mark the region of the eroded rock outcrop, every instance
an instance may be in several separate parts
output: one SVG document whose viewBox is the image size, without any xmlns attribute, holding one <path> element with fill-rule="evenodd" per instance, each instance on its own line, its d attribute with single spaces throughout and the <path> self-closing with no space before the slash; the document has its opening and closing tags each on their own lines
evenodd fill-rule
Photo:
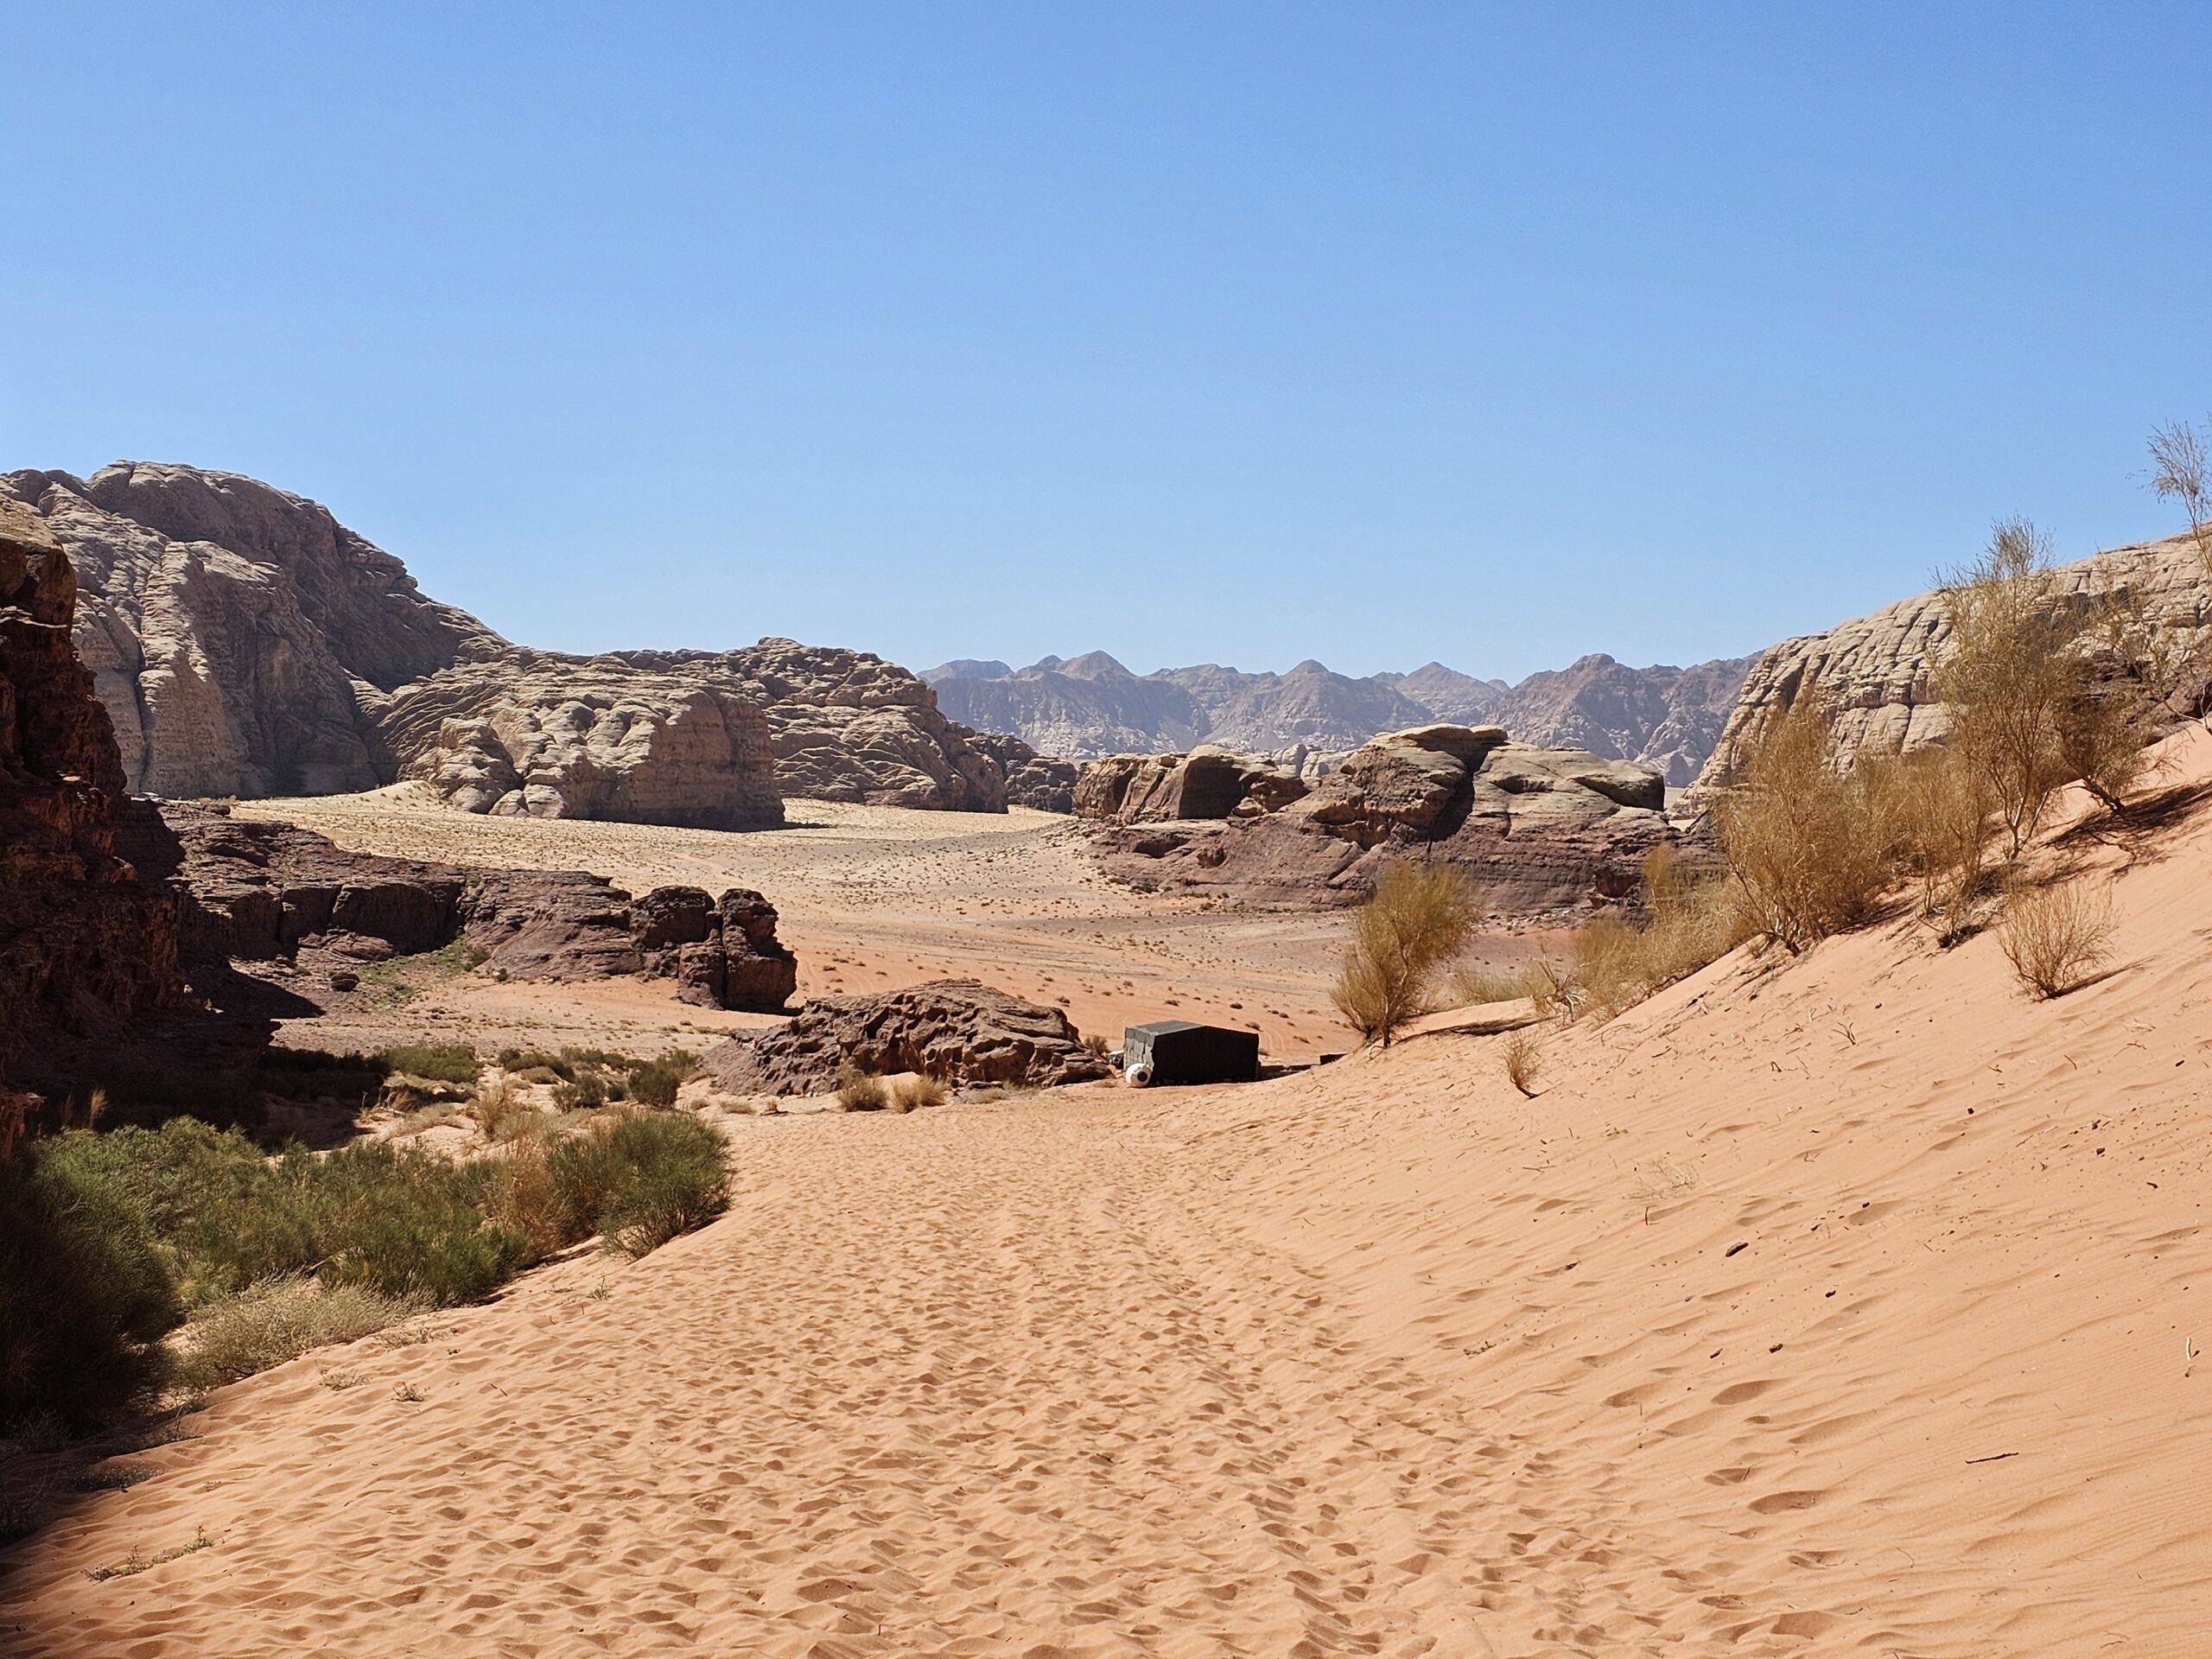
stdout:
<svg viewBox="0 0 2212 1659">
<path fill-rule="evenodd" d="M 1007 804 L 1065 815 L 1073 811 L 1075 791 L 1083 769 L 1072 762 L 1040 754 L 1020 737 L 1000 734 L 979 733 L 959 727 L 958 733 L 969 747 L 997 763 L 1003 777 Z"/>
<path fill-rule="evenodd" d="M 771 730 L 776 785 L 785 796 L 931 810 L 1002 811 L 1007 804 L 1006 779 L 998 761 L 968 743 L 966 730 L 945 718 L 931 688 L 905 669 L 869 653 L 771 638 L 728 652 L 637 651 L 618 653 L 624 662 L 655 671 L 721 671 L 764 709 Z"/>
<path fill-rule="evenodd" d="M 1185 888 L 1268 903 L 1349 904 L 1363 897 L 1389 859 L 1407 857 L 1452 864 L 1477 881 L 1492 917 L 1508 922 L 1564 921 L 1634 893 L 1643 854 L 1674 834 L 1664 814 L 1665 779 L 1648 769 L 1578 751 L 1513 744 L 1501 728 L 1433 725 L 1389 734 L 1361 747 L 1310 791 L 1278 807 L 1229 817 L 1122 818 L 1095 836 L 1091 849 L 1109 874 L 1144 888 Z"/>
<path fill-rule="evenodd" d="M 1787 709 L 1805 695 L 1816 696 L 1831 715 L 1835 753 L 1844 761 L 1860 753 L 1896 753 L 1940 740 L 1949 730 L 1948 711 L 1933 695 L 1930 678 L 1949 650 L 1949 626 L 1940 594 L 1929 593 L 1906 599 L 1821 633 L 1794 639 L 1770 647 L 1755 661 L 1697 785 L 1700 791 L 1727 781 L 1769 711 Z M 2062 594 L 2103 592 L 2133 595 L 2152 624 L 2201 650 L 2212 644 L 2212 587 L 2191 540 L 2179 537 L 2108 550 L 2063 568 L 2059 574 Z"/>
<path fill-rule="evenodd" d="M 728 672 L 706 665 L 642 671 L 617 658 L 575 658 L 518 650 L 498 660 L 456 665 L 402 688 L 389 699 L 379 724 L 391 753 L 406 757 L 401 774 L 427 782 L 449 804 L 466 810 L 505 816 L 584 818 L 730 830 L 770 827 L 784 822 L 768 721 L 753 698 Z"/>
<path fill-rule="evenodd" d="M 12 500 L 0 499 L 0 1057 L 42 1033 L 83 1033 L 100 1031 L 180 998 L 176 902 L 165 888 L 147 881 L 115 850 L 116 825 L 125 779 L 111 724 L 72 645 L 76 577 L 60 543 L 37 516 Z"/>
<path fill-rule="evenodd" d="M 703 1058 L 719 1089 L 737 1095 L 821 1094 L 835 1087 L 844 1065 L 878 1074 L 920 1072 L 957 1085 L 996 1084 L 1048 1086 L 1095 1080 L 1111 1075 L 1106 1060 L 1086 1051 L 1066 1014 L 969 981 L 937 981 L 886 994 L 816 998 L 782 1027 L 736 1036 L 709 1051 Z"/>
<path fill-rule="evenodd" d="M 1308 785 L 1295 773 L 1266 760 L 1213 746 L 1202 746 L 1184 754 L 1108 756 L 1086 766 L 1073 791 L 1072 810 L 1078 817 L 1126 823 L 1248 817 L 1279 810 L 1307 794 Z"/>
<path fill-rule="evenodd" d="M 702 889 L 686 886 L 656 888 L 632 905 L 632 931 L 649 972 L 677 979 L 679 1000 L 696 1005 L 761 1013 L 782 1013 L 797 984 L 797 957 L 777 938 L 778 912 L 763 894 L 749 889 L 731 889 L 715 901 Z"/>
</svg>

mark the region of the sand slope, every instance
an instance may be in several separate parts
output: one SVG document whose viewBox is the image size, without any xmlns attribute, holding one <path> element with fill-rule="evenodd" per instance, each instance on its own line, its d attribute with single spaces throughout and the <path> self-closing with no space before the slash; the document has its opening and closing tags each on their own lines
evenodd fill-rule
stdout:
<svg viewBox="0 0 2212 1659">
<path fill-rule="evenodd" d="M 0 1637 L 24 1654 L 212 1655 L 1528 1655 L 1535 1654 L 2193 1655 L 2212 1648 L 2212 809 L 2195 809 L 2152 842 L 2084 854 L 2116 866 L 2121 945 L 2110 976 L 2052 1005 L 2025 1001 L 1987 935 L 1942 953 L 1906 924 L 1832 942 L 1777 973 L 1732 960 L 1604 1030 L 1554 1037 L 1541 1096 L 1523 1102 L 1503 1079 L 1503 1037 L 1441 1033 L 1267 1086 L 1135 1096 L 1103 1088 L 920 1115 L 741 1123 L 734 1212 L 638 1265 L 577 1259 L 535 1275 L 498 1306 L 446 1315 L 428 1344 L 321 1355 L 217 1395 L 199 1440 L 146 1453 L 159 1478 L 98 1497 L 8 1557 Z M 203 1527 L 212 1548 L 99 1584 L 86 1568 L 188 1542 Z"/>
</svg>

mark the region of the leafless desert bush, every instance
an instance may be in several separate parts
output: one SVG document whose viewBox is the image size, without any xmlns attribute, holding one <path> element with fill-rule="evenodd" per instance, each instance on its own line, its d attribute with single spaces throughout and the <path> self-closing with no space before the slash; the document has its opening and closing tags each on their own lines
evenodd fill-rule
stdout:
<svg viewBox="0 0 2212 1659">
<path fill-rule="evenodd" d="M 1383 871 L 1370 898 L 1354 915 L 1351 934 L 1332 997 L 1336 1007 L 1355 1028 L 1387 1048 L 1398 1028 L 1428 1009 L 1436 979 L 1444 964 L 1459 953 L 1478 918 L 1479 905 L 1471 883 L 1448 867 L 1395 862 Z"/>
<path fill-rule="evenodd" d="M 2109 887 L 2093 888 L 2085 878 L 2077 879 L 2033 890 L 2016 890 L 2007 901 L 2005 918 L 1999 931 L 2002 947 L 2021 983 L 2037 999 L 2055 998 L 2081 986 L 2092 969 L 2110 957 L 2109 938 L 2114 926 Z"/>
<path fill-rule="evenodd" d="M 1745 934 L 1764 933 L 1794 952 L 1867 918 L 1891 876 L 1893 849 L 1877 773 L 1862 767 L 1840 772 L 1829 764 L 1829 725 L 1815 701 L 1802 696 L 1791 708 L 1770 718 L 1752 744 L 1736 781 L 1719 794 L 1715 810 L 1723 855 L 1740 892 Z"/>
<path fill-rule="evenodd" d="M 1534 1097 L 1541 1069 L 1541 1045 L 1532 1033 L 1522 1031 L 1513 1033 L 1506 1046 L 1505 1067 L 1509 1082 L 1525 1097 Z"/>
<path fill-rule="evenodd" d="M 890 1092 L 883 1078 L 848 1064 L 841 1069 L 836 1095 L 843 1109 L 849 1111 L 883 1110 L 892 1103 Z"/>
<path fill-rule="evenodd" d="M 2182 506 L 2190 522 L 2190 533 L 2207 575 L 2212 577 L 2212 444 L 2190 423 L 2178 422 L 2153 429 L 2148 445 L 2152 464 L 2151 487 L 2160 499 L 2174 500 Z"/>
<path fill-rule="evenodd" d="M 1989 878 L 1988 849 L 1993 802 L 1984 774 L 1955 747 L 1937 745 L 1880 765 L 1875 790 L 1891 829 L 1897 865 L 1914 884 L 1922 916 L 1948 944 L 1963 935 L 1971 924 L 1974 904 Z"/>
</svg>

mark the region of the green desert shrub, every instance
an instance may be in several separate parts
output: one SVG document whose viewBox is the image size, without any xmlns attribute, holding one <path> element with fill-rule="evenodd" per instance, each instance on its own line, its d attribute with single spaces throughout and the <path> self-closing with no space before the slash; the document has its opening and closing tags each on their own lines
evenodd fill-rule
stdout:
<svg viewBox="0 0 2212 1659">
<path fill-rule="evenodd" d="M 631 1073 L 628 1084 L 629 1097 L 647 1107 L 667 1108 L 675 1104 L 682 1084 L 698 1074 L 700 1064 L 696 1056 L 682 1050 L 672 1050 L 659 1058 L 639 1065 Z"/>
<path fill-rule="evenodd" d="M 180 1318 L 182 1306 L 162 1254 L 132 1205 L 49 1160 L 35 1142 L 0 1160 L 0 1432 L 30 1419 L 50 1418 L 73 1428 L 88 1428 L 143 1402 L 164 1379 L 166 1364 L 157 1341 Z"/>
<path fill-rule="evenodd" d="M 596 1218 L 598 1230 L 632 1257 L 641 1256 L 671 1239 L 707 1223 L 728 1207 L 728 1181 L 721 1134 L 696 1118 L 667 1113 L 637 1113 L 616 1119 L 607 1135 L 613 1173 Z"/>
<path fill-rule="evenodd" d="M 397 1046 L 385 1049 L 379 1057 L 392 1072 L 472 1088 L 480 1077 L 482 1064 L 474 1047 L 466 1042 Z"/>
</svg>

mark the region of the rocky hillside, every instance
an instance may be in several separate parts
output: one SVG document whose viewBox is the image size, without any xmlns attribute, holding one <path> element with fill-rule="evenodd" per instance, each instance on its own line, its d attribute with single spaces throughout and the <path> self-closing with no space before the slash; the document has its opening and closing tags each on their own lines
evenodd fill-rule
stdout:
<svg viewBox="0 0 2212 1659">
<path fill-rule="evenodd" d="M 1755 659 L 1698 782 L 1701 786 L 1726 781 L 1745 744 L 1770 709 L 1788 708 L 1808 692 L 1821 698 L 1833 716 L 1837 753 L 1846 760 L 1861 751 L 1895 753 L 1940 738 L 1948 728 L 1948 710 L 1931 695 L 1930 677 L 1948 650 L 1949 631 L 1940 595 L 1929 593 L 1906 599 L 1825 632 L 1776 644 Z M 2192 542 L 2181 537 L 2113 549 L 2063 569 L 2066 589 L 2134 594 L 2154 624 L 2212 646 L 2212 588 Z"/>
<path fill-rule="evenodd" d="M 1433 663 L 1409 673 L 1348 678 L 1310 660 L 1282 674 L 1253 674 L 1209 664 L 1137 676 L 1104 652 L 1069 659 L 1049 658 L 1020 671 L 995 661 L 962 660 L 925 671 L 947 714 L 981 730 L 1012 732 L 1043 752 L 1087 760 L 1111 753 L 1184 751 L 1204 743 L 1285 758 L 1297 751 L 1340 755 L 1384 733 L 1430 722 L 1503 724 L 1520 741 L 1536 747 L 1571 747 L 1651 767 L 1674 785 L 1689 783 L 1710 753 L 1752 658 L 1719 660 L 1690 667 L 1629 668 L 1602 654 L 1584 657 L 1567 670 L 1538 673 L 1516 685 L 1471 677 Z"/>
<path fill-rule="evenodd" d="M 166 889 L 142 880 L 115 848 L 124 779 L 110 722 L 71 646 L 71 628 L 77 588 L 72 567 L 57 539 L 37 518 L 12 501 L 0 500 L 0 1058 L 44 1033 L 94 1033 L 180 997 L 176 905 Z"/>
<path fill-rule="evenodd" d="M 117 734 L 124 781 L 133 791 L 174 797 L 346 793 L 411 777 L 429 782 L 454 805 L 477 811 L 743 828 L 781 822 L 781 796 L 807 795 L 948 810 L 1003 810 L 1007 760 L 970 746 L 914 676 L 874 656 L 772 639 L 736 652 L 639 652 L 583 658 L 515 646 L 467 613 L 423 596 L 401 562 L 343 526 L 321 505 L 245 477 L 185 467 L 118 461 L 86 479 L 54 471 L 0 475 L 0 494 L 35 512 L 67 550 L 82 590 L 75 639 Z"/>
</svg>

